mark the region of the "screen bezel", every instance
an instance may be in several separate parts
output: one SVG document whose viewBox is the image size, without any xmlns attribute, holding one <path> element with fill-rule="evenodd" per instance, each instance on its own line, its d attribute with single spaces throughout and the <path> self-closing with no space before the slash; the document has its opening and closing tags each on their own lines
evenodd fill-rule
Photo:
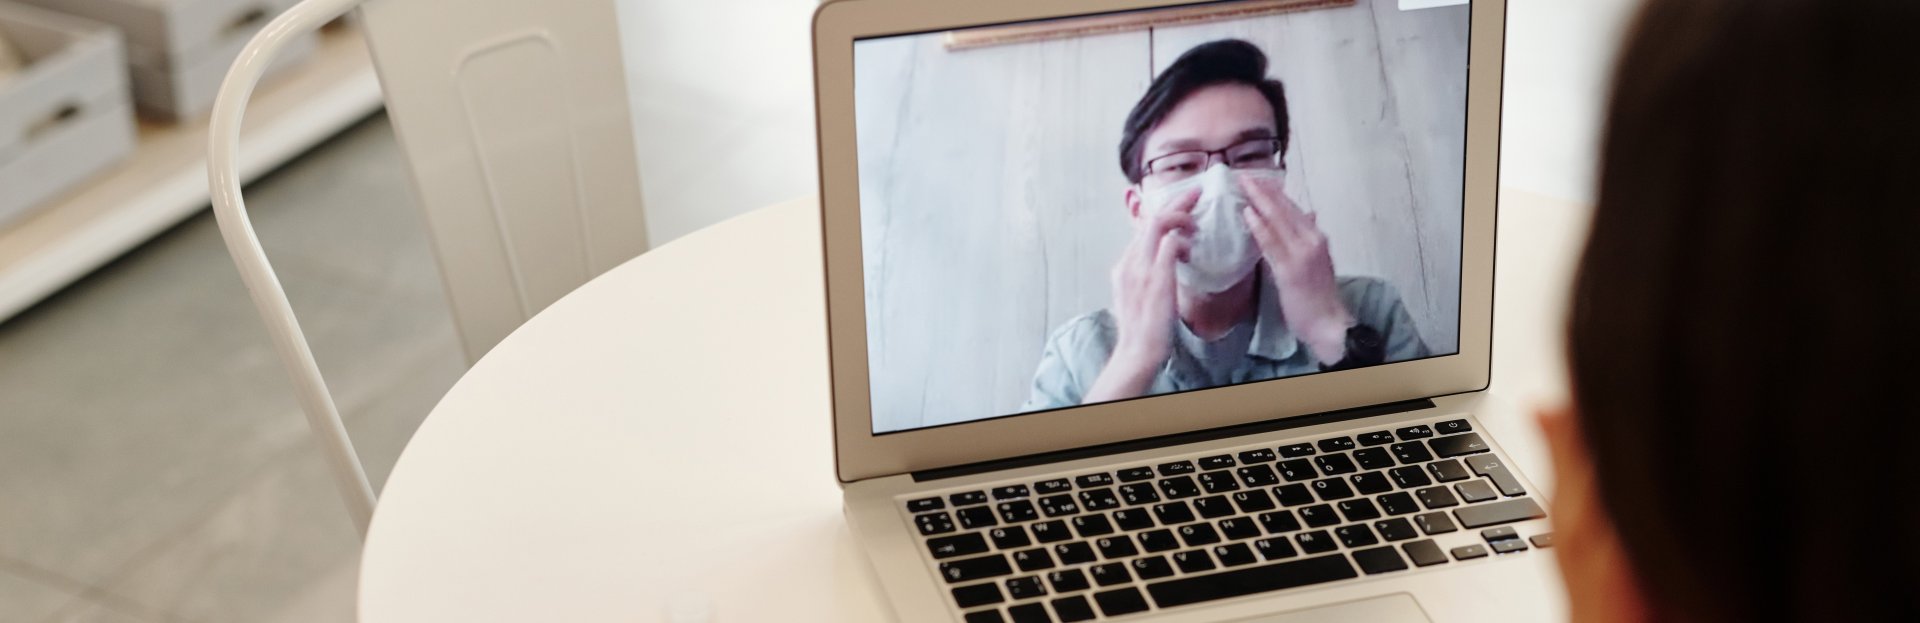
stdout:
<svg viewBox="0 0 1920 623">
<path fill-rule="evenodd" d="M 859 39 L 1120 11 L 1215 3 L 1191 0 L 833 0 L 815 12 L 814 32 L 821 213 L 837 473 L 843 482 L 1392 402 L 1482 390 L 1488 385 L 1491 364 L 1495 229 L 1506 0 L 1474 0 L 1471 4 L 1463 232 L 1459 353 L 1354 370 L 1282 379 L 1031 414 L 878 434 L 873 432 L 861 236 L 854 86 L 854 42 Z"/>
</svg>

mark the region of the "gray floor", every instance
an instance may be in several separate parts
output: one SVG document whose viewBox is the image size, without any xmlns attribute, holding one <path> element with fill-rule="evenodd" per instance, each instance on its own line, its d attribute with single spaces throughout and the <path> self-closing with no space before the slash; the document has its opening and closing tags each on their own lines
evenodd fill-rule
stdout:
<svg viewBox="0 0 1920 623">
<path fill-rule="evenodd" d="M 250 621 L 352 621 L 359 542 L 323 468 L 263 330 L 222 247 L 211 214 L 200 214 L 0 328 L 0 621 Z M 419 212 L 415 209 L 392 131 L 384 118 L 376 116 L 252 186 L 248 192 L 255 223 L 299 314 L 377 488 L 415 428 L 464 369 Z"/>
</svg>

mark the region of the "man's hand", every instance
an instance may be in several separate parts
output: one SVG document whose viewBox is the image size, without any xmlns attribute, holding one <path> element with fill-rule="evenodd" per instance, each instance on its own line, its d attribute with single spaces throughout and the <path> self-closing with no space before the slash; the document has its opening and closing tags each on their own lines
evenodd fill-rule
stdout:
<svg viewBox="0 0 1920 623">
<path fill-rule="evenodd" d="M 1185 260 L 1191 247 L 1194 222 L 1191 213 L 1201 194 L 1196 187 L 1160 211 L 1136 222 L 1135 235 L 1111 273 L 1114 304 L 1111 310 L 1117 326 L 1117 342 L 1112 356 L 1084 399 L 1085 404 L 1137 397 L 1145 393 L 1158 370 L 1171 354 L 1171 324 L 1177 316 L 1176 280 L 1175 269 L 1177 263 Z"/>
<path fill-rule="evenodd" d="M 1355 323 L 1338 290 L 1327 240 L 1317 226 L 1317 217 L 1303 212 L 1285 193 L 1283 180 L 1277 177 L 1241 176 L 1239 181 L 1251 204 L 1242 215 L 1262 251 L 1278 290 L 1281 308 L 1288 325 L 1322 365 L 1334 365 L 1345 357 L 1346 331 Z"/>
</svg>

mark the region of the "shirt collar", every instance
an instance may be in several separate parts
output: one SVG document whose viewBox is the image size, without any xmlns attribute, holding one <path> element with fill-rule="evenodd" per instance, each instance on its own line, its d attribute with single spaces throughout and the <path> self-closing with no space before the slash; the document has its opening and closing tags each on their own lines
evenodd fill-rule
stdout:
<svg viewBox="0 0 1920 623">
<path fill-rule="evenodd" d="M 1255 273 L 1260 285 L 1257 300 L 1257 313 L 1255 330 L 1249 348 L 1250 355 L 1278 361 L 1286 360 L 1295 355 L 1299 348 L 1299 341 L 1287 325 L 1279 305 L 1278 290 L 1267 273 L 1270 269 L 1263 261 Z"/>
</svg>

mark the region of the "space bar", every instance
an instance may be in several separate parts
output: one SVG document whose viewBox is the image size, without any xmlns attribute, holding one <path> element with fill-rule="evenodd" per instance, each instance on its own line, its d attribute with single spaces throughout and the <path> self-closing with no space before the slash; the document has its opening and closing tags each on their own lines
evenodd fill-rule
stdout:
<svg viewBox="0 0 1920 623">
<path fill-rule="evenodd" d="M 1336 554 L 1315 558 L 1247 568 L 1222 573 L 1184 578 L 1150 585 L 1146 588 L 1159 608 L 1165 608 L 1248 595 L 1356 577 L 1357 573 L 1344 555 Z"/>
</svg>

